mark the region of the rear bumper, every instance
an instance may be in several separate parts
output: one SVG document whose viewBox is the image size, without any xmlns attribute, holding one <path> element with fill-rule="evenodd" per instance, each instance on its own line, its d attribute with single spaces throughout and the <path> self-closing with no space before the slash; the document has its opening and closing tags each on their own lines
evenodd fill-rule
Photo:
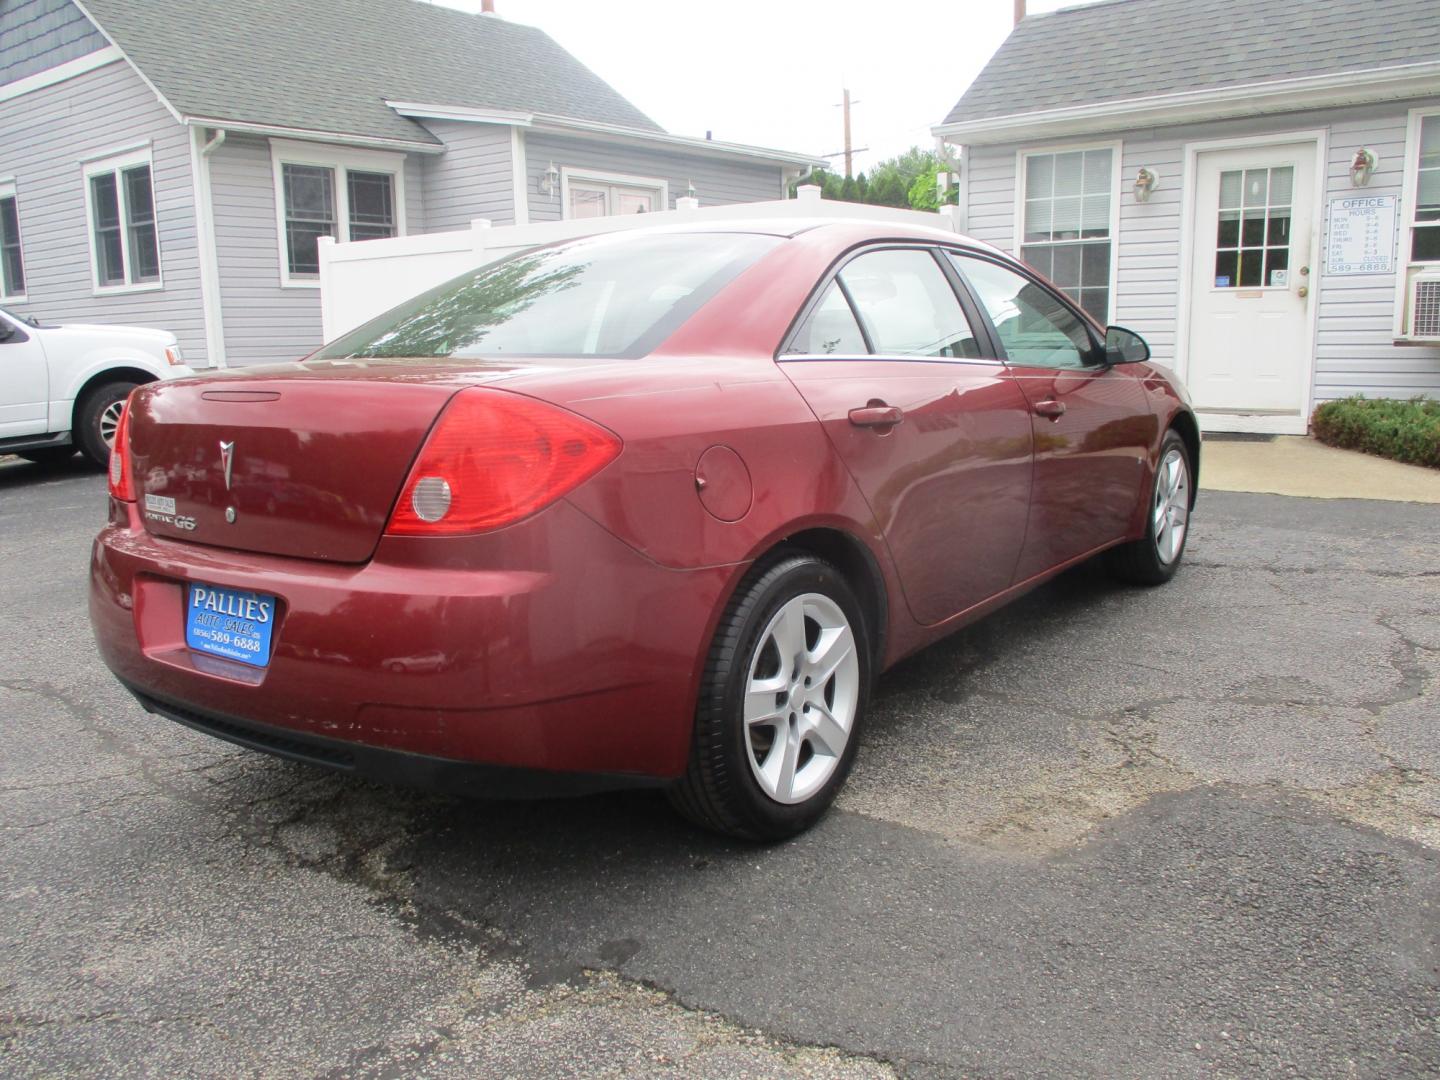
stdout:
<svg viewBox="0 0 1440 1080">
<path fill-rule="evenodd" d="M 714 617 L 735 569 L 669 570 L 652 563 L 563 501 L 519 525 L 473 538 L 385 538 L 368 564 L 336 564 L 241 552 L 154 537 L 145 531 L 133 504 L 112 503 L 112 521 L 94 541 L 89 611 L 102 658 L 151 711 L 257 749 L 410 784 L 476 790 L 525 789 L 527 777 L 459 776 L 466 766 L 571 774 L 535 788 L 587 790 L 679 776 L 688 758 L 695 689 Z M 269 665 L 257 668 L 193 652 L 184 645 L 184 595 L 191 581 L 275 595 L 278 608 Z"/>
<path fill-rule="evenodd" d="M 573 796 L 664 784 L 664 779 L 618 773 L 565 772 L 487 765 L 306 735 L 239 718 L 199 711 L 179 703 L 163 701 L 124 683 L 148 712 L 176 721 L 188 727 L 247 748 L 384 783 L 467 796 L 499 799 Z"/>
</svg>

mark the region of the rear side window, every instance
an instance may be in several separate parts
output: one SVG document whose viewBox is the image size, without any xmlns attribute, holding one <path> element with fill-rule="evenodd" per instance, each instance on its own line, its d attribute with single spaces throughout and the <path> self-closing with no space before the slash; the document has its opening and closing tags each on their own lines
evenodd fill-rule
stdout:
<svg viewBox="0 0 1440 1080">
<path fill-rule="evenodd" d="M 797 331 L 786 353 L 809 355 L 862 355 L 869 352 L 852 309 L 837 284 L 831 283 L 822 298 Z"/>
<path fill-rule="evenodd" d="M 877 250 L 856 257 L 838 275 L 877 354 L 922 358 L 971 359 L 981 356 L 977 340 L 946 276 L 929 251 L 914 249 Z"/>
<path fill-rule="evenodd" d="M 630 358 L 650 352 L 734 278 L 781 241 L 771 235 L 731 233 L 615 234 L 521 254 L 466 274 L 420 295 L 321 348 L 307 359 L 484 357 L 491 356 Z"/>
</svg>

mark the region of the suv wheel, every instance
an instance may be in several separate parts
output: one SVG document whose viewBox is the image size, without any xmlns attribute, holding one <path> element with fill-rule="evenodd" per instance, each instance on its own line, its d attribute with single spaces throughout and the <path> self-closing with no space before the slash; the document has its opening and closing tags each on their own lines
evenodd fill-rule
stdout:
<svg viewBox="0 0 1440 1080">
<path fill-rule="evenodd" d="M 85 455 L 93 462 L 102 468 L 107 466 L 111 447 L 125 401 L 139 383 L 128 380 L 118 380 L 97 386 L 87 393 L 76 410 L 74 438 Z"/>
</svg>

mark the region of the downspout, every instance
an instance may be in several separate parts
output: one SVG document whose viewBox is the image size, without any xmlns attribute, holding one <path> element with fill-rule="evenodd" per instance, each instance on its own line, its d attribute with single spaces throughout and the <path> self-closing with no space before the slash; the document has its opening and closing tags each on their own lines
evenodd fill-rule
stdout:
<svg viewBox="0 0 1440 1080">
<path fill-rule="evenodd" d="M 793 182 L 796 186 L 800 185 L 814 173 L 815 166 L 811 165 L 804 168 L 805 169 L 792 179 L 787 179 L 783 181 L 782 192 L 782 198 L 786 199 L 790 199 L 790 186 Z"/>
<path fill-rule="evenodd" d="M 214 220 L 209 158 L 226 140 L 226 131 L 218 128 L 208 141 L 204 141 L 205 129 L 199 125 L 191 129 L 191 161 L 195 199 L 196 231 L 199 262 L 202 309 L 205 326 L 207 365 L 216 368 L 227 368 L 217 246 L 214 229 Z"/>
</svg>

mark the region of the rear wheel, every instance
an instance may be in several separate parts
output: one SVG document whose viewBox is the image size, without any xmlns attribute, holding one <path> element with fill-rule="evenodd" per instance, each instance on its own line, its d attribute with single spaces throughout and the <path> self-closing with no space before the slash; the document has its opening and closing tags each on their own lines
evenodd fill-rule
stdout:
<svg viewBox="0 0 1440 1080">
<path fill-rule="evenodd" d="M 1161 446 L 1159 462 L 1147 506 L 1147 534 L 1141 539 L 1115 548 L 1106 553 L 1107 568 L 1120 579 L 1143 585 L 1159 585 L 1171 579 L 1179 568 L 1187 540 L 1192 491 L 1191 466 L 1184 439 L 1172 428 L 1166 434 Z"/>
<path fill-rule="evenodd" d="M 805 830 L 825 813 L 852 768 L 868 697 L 870 662 L 868 632 L 856 596 L 835 566 L 809 555 L 793 555 L 753 571 L 726 610 L 712 644 L 698 702 L 688 773 L 669 792 L 674 806 L 698 825 L 733 836 L 762 840 L 782 839 Z"/>
<path fill-rule="evenodd" d="M 125 401 L 138 383 L 127 380 L 119 380 L 100 385 L 87 393 L 76 410 L 74 438 L 86 456 L 93 462 L 103 468 L 108 464 L 110 450 Z"/>
</svg>

